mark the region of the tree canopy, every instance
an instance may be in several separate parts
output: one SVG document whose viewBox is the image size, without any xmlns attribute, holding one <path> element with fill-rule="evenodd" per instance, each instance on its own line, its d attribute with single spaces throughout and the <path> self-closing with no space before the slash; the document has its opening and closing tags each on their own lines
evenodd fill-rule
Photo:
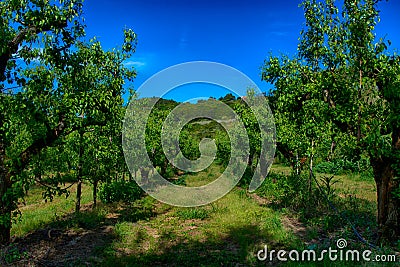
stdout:
<svg viewBox="0 0 400 267">
<path fill-rule="evenodd" d="M 381 236 L 393 241 L 399 236 L 400 222 L 399 204 L 400 148 L 400 83 L 400 57 L 389 52 L 390 40 L 376 39 L 374 29 L 379 20 L 378 1 L 372 0 L 345 0 L 344 5 L 339 8 L 333 0 L 324 1 L 308 0 L 302 3 L 306 21 L 305 28 L 301 33 L 297 56 L 293 58 L 285 56 L 278 57 L 270 56 L 264 63 L 262 74 L 263 80 L 274 84 L 276 89 L 272 92 L 273 105 L 277 123 L 279 142 L 283 143 L 293 151 L 298 150 L 300 145 L 305 143 L 309 149 L 313 141 L 322 142 L 334 140 L 351 148 L 352 154 L 359 155 L 366 152 L 373 168 L 377 189 L 378 211 L 378 222 Z M 286 132 L 293 133 L 287 136 Z"/>
<path fill-rule="evenodd" d="M 124 42 L 121 47 L 106 52 L 95 38 L 86 42 L 82 13 L 82 0 L 58 1 L 22 1 L 7 0 L 0 2 L 1 19 L 0 24 L 2 35 L 0 42 L 0 193 L 0 243 L 8 242 L 11 223 L 11 213 L 16 207 L 18 196 L 16 187 L 20 186 L 19 177 L 34 156 L 47 147 L 57 145 L 66 136 L 76 131 L 83 132 L 89 127 L 104 125 L 109 121 L 121 118 L 123 100 L 122 96 L 137 74 L 134 70 L 125 66 L 123 62 L 135 52 L 137 39 L 135 33 L 129 29 L 124 30 Z"/>
</svg>

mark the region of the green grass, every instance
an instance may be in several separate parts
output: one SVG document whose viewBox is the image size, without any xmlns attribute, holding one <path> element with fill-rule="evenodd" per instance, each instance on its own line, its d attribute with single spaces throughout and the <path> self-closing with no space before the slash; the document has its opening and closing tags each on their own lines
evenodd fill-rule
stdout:
<svg viewBox="0 0 400 267">
<path fill-rule="evenodd" d="M 286 183 L 291 182 L 293 178 L 287 178 L 280 176 L 271 176 L 278 180 L 274 183 L 272 179 L 266 180 L 265 187 L 261 187 L 257 194 L 263 195 L 268 198 L 268 195 L 273 196 L 269 205 L 277 210 L 287 210 L 291 217 L 298 217 L 299 220 L 310 229 L 315 229 L 319 231 L 305 239 L 314 239 L 321 235 L 336 238 L 346 237 L 357 240 L 351 225 L 357 228 L 358 232 L 368 241 L 374 243 L 376 240 L 376 198 L 375 185 L 373 179 L 367 179 L 358 174 L 352 173 L 350 174 L 335 175 L 331 183 L 331 194 L 329 195 L 330 203 L 315 185 L 311 194 L 305 189 L 300 190 L 297 188 L 285 187 Z M 325 193 L 327 188 L 322 181 L 324 177 L 331 177 L 332 175 L 321 173 L 315 173 Z M 290 173 L 290 168 L 280 165 L 274 165 L 271 171 L 281 173 L 286 171 Z M 306 183 L 308 179 L 308 175 L 306 171 L 302 172 L 306 174 L 300 178 Z M 333 180 L 338 182 L 332 184 Z M 310 230 L 309 235 L 314 231 Z"/>
<path fill-rule="evenodd" d="M 191 208 L 175 207 L 161 203 L 148 196 L 129 204 L 118 203 L 106 204 L 99 203 L 98 208 L 84 210 L 79 216 L 71 216 L 75 206 L 75 185 L 69 198 L 55 197 L 53 202 L 43 203 L 40 188 L 33 188 L 26 199 L 26 206 L 20 207 L 23 215 L 20 222 L 13 225 L 12 234 L 21 238 L 29 233 L 44 227 L 68 230 L 72 228 L 76 233 L 101 232 L 104 227 L 112 227 L 109 241 L 94 246 L 84 257 L 71 258 L 67 264 L 81 266 L 85 261 L 95 266 L 233 266 L 265 266 L 272 263 L 257 261 L 256 253 L 266 245 L 271 249 L 300 250 L 314 245 L 318 251 L 327 247 L 326 240 L 335 240 L 338 236 L 350 240 L 354 238 L 349 227 L 337 228 L 336 233 L 329 232 L 330 237 L 321 237 L 321 224 L 338 224 L 334 216 L 325 217 L 316 213 L 315 218 L 307 221 L 305 225 L 298 221 L 298 216 L 287 209 L 273 209 L 267 199 L 261 199 L 256 195 L 248 193 L 245 189 L 237 187 L 220 199 L 206 206 Z M 368 227 L 360 221 L 366 219 L 359 215 L 365 210 L 374 210 L 375 201 L 368 190 L 373 190 L 373 182 L 356 175 L 339 175 L 335 188 L 339 196 L 346 200 L 344 208 L 348 206 L 348 215 L 357 226 Z M 181 176 L 187 186 L 200 186 L 215 180 L 223 170 L 219 165 L 213 164 L 206 171 Z M 91 202 L 91 188 L 87 184 L 83 188 L 82 205 Z M 271 171 L 288 174 L 291 168 L 281 165 L 273 165 Z M 24 252 L 15 249 L 15 257 L 17 261 Z M 325 261 L 318 266 L 334 266 L 331 262 Z M 313 263 L 302 263 L 302 266 L 313 266 Z M 369 220 L 374 220 L 373 216 L 368 212 Z M 345 263 L 339 263 L 339 266 L 351 266 Z M 354 208 L 358 208 L 360 212 L 354 213 Z M 316 174 L 320 177 L 326 174 Z M 99 242 L 94 238 L 92 242 Z M 293 263 L 289 266 L 298 265 Z"/>
<path fill-rule="evenodd" d="M 202 220 L 208 218 L 209 216 L 209 211 L 203 208 L 184 208 L 177 211 L 176 214 L 178 217 L 184 220 L 198 219 Z"/>
<path fill-rule="evenodd" d="M 11 230 L 11 235 L 17 237 L 23 236 L 30 232 L 41 228 L 48 224 L 56 221 L 63 216 L 71 213 L 75 208 L 75 202 L 76 186 L 71 187 L 71 193 L 67 199 L 65 195 L 61 196 L 55 196 L 52 202 L 45 202 L 42 197 L 43 188 L 37 187 L 33 187 L 25 198 L 25 205 L 21 206 L 20 209 L 22 215 L 19 219 L 13 226 Z M 84 184 L 82 188 L 81 206 L 88 203 L 92 200 L 92 194 L 91 187 Z"/>
<path fill-rule="evenodd" d="M 159 203 L 155 204 L 154 209 L 155 216 L 148 220 L 141 220 L 137 222 L 118 222 L 115 227 L 117 238 L 105 251 L 104 266 L 133 266 L 164 265 L 191 266 L 196 265 L 213 266 L 241 264 L 257 264 L 256 252 L 265 244 L 278 247 L 292 248 L 301 246 L 301 242 L 292 232 L 285 228 L 281 221 L 282 214 L 271 209 L 261 206 L 241 188 L 236 188 L 225 196 L 213 203 L 202 207 L 194 208 L 184 208 L 174 207 Z M 191 186 L 199 186 L 215 179 L 222 169 L 218 166 L 210 166 L 207 170 L 196 174 L 186 176 L 186 183 Z"/>
<path fill-rule="evenodd" d="M 281 174 L 289 175 L 291 172 L 291 167 L 283 165 L 284 164 L 273 164 L 271 167 L 270 172 L 273 172 Z"/>
<path fill-rule="evenodd" d="M 224 197 L 212 204 L 199 208 L 186 208 L 168 207 L 164 204 L 158 204 L 156 208 L 157 216 L 147 221 L 143 220 L 135 223 L 127 222 L 120 222 L 116 224 L 116 232 L 118 237 L 105 252 L 105 266 L 144 266 L 153 264 L 158 265 L 164 264 L 168 265 L 173 264 L 184 266 L 189 266 L 195 263 L 208 265 L 231 264 L 235 263 L 252 264 L 257 262 L 256 253 L 264 244 L 276 245 L 278 247 L 287 247 L 292 248 L 301 246 L 299 239 L 282 225 L 280 213 L 260 206 L 251 198 L 247 196 L 243 189 L 235 189 Z M 168 210 L 165 214 L 160 210 Z"/>
<path fill-rule="evenodd" d="M 214 162 L 208 167 L 208 168 L 203 171 L 198 173 L 188 174 L 185 176 L 185 180 L 186 186 L 191 187 L 196 187 L 205 185 L 213 181 L 214 181 L 220 176 L 223 169 L 222 167 Z"/>
</svg>

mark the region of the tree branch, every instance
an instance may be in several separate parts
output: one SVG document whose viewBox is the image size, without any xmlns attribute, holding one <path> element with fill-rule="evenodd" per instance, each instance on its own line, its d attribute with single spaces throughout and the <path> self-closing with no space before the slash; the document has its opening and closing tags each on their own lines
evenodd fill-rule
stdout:
<svg viewBox="0 0 400 267">
<path fill-rule="evenodd" d="M 35 140 L 32 144 L 21 153 L 19 158 L 20 160 L 18 163 L 18 169 L 17 171 L 24 169 L 26 167 L 30 160 L 32 155 L 36 155 L 37 154 L 44 148 L 54 143 L 61 135 L 65 129 L 66 126 L 65 121 L 65 116 L 62 114 L 59 115 L 59 120 L 58 124 L 55 128 L 50 131 L 47 131 L 46 136 L 43 138 Z"/>
<path fill-rule="evenodd" d="M 34 25 L 28 26 L 19 31 L 14 37 L 11 41 L 9 41 L 7 49 L 0 55 L 0 75 L 1 79 L 0 80 L 4 80 L 4 75 L 6 70 L 8 61 L 12 58 L 12 55 L 18 51 L 19 46 L 25 39 L 29 34 L 38 34 L 42 32 L 50 31 L 56 29 L 61 29 L 67 27 L 67 20 L 59 21 L 52 24 L 46 24 L 41 27 L 40 28 Z"/>
</svg>

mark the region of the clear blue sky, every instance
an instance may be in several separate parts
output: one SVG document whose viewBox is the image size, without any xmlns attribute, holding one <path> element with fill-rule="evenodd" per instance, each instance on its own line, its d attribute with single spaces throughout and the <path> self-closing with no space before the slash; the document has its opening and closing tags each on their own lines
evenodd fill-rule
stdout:
<svg viewBox="0 0 400 267">
<path fill-rule="evenodd" d="M 260 80 L 260 68 L 270 52 L 276 55 L 283 53 L 293 56 L 296 52 L 299 33 L 304 24 L 304 19 L 302 9 L 298 7 L 300 0 L 285 0 L 281 1 L 263 0 L 163 0 L 84 0 L 84 15 L 87 26 L 87 33 L 89 37 L 97 36 L 106 49 L 122 44 L 122 31 L 124 27 L 132 28 L 138 35 L 138 44 L 137 51 L 128 63 L 136 67 L 138 74 L 134 84 L 136 89 L 149 77 L 167 67 L 180 63 L 197 60 L 218 62 L 229 65 L 239 70 L 251 78 L 262 91 L 267 91 L 271 86 Z M 400 12 L 400 0 L 391 0 L 380 3 L 381 21 L 377 28 L 377 36 L 383 37 L 387 34 L 386 38 L 392 40 L 392 48 L 400 48 L 400 20 L 398 16 Z M 170 96 L 177 100 L 182 101 L 193 96 L 199 96 L 195 93 L 196 87 L 186 87 L 185 89 Z M 227 91 L 210 88 L 207 94 L 216 97 L 225 95 Z"/>
</svg>

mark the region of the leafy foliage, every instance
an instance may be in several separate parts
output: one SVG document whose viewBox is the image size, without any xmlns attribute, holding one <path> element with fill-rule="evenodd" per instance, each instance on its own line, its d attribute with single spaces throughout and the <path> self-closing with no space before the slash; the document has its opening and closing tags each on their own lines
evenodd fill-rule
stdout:
<svg viewBox="0 0 400 267">
<path fill-rule="evenodd" d="M 16 184 L 28 185 L 25 179 L 21 179 L 28 169 L 34 169 L 36 182 L 44 184 L 51 179 L 51 187 L 44 195 L 51 199 L 53 194 L 67 192 L 58 186 L 56 180 L 60 175 L 61 170 L 68 173 L 74 164 L 77 168 L 78 181 L 82 181 L 82 148 L 83 142 L 79 142 L 79 158 L 71 158 L 59 148 L 54 148 L 67 141 L 67 136 L 77 131 L 82 135 L 92 127 L 101 126 L 120 120 L 123 102 L 122 95 L 127 89 L 132 94 L 132 82 L 136 75 L 135 69 L 124 66 L 123 62 L 135 52 L 137 40 L 136 35 L 130 28 L 123 31 L 124 41 L 120 49 L 105 51 L 96 37 L 86 41 L 82 16 L 82 0 L 61 1 L 19 1 L 7 0 L 0 2 L 0 12 L 1 16 L 0 27 L 2 38 L 0 42 L 0 216 L 0 243 L 7 242 L 9 237 L 10 218 L 20 194 L 13 193 Z M 50 169 L 54 172 L 60 166 L 59 172 L 45 178 L 45 172 Z M 44 158 L 48 159 L 55 155 L 53 161 L 42 162 Z M 41 160 L 37 156 L 43 151 Z M 53 162 L 57 158 L 58 163 Z"/>
<path fill-rule="evenodd" d="M 368 170 L 369 166 L 369 161 L 365 158 L 361 158 L 359 161 L 355 162 L 351 161 L 346 158 L 337 158 L 331 161 L 325 161 L 321 162 L 315 166 L 313 170 L 316 172 L 322 173 L 333 174 L 356 173 L 361 173 Z"/>
<path fill-rule="evenodd" d="M 323 1 L 307 0 L 302 2 L 306 23 L 299 40 L 298 53 L 295 58 L 270 56 L 265 62 L 262 73 L 263 80 L 274 84 L 276 89 L 271 96 L 275 113 L 279 142 L 285 145 L 292 154 L 309 158 L 310 165 L 315 154 L 322 148 L 327 148 L 326 142 L 332 142 L 330 153 L 334 152 L 335 145 L 339 143 L 359 159 L 363 153 L 367 154 L 372 168 L 377 187 L 378 205 L 378 220 L 384 239 L 389 240 L 400 235 L 399 199 L 394 197 L 393 192 L 399 187 L 400 145 L 400 94 L 398 89 L 400 82 L 400 58 L 396 55 L 390 55 L 387 50 L 390 42 L 383 39 L 376 40 L 374 33 L 375 26 L 379 21 L 378 1 L 370 0 L 344 0 L 344 4 L 339 8 L 333 0 Z M 326 156 L 327 152 L 318 152 Z"/>
<path fill-rule="evenodd" d="M 304 175 L 300 176 L 293 174 L 288 175 L 275 173 L 273 172 L 268 175 L 266 179 L 260 188 L 255 191 L 259 196 L 272 197 L 272 201 L 279 205 L 283 207 L 295 207 L 304 203 L 305 199 L 305 195 L 308 195 L 308 189 L 306 181 L 307 181 L 307 176 Z"/>
<path fill-rule="evenodd" d="M 108 183 L 104 183 L 100 186 L 99 193 L 99 197 L 103 203 L 109 203 L 118 202 L 120 201 L 127 202 L 131 202 L 138 199 L 142 197 L 144 192 L 137 184 L 135 181 L 113 181 Z"/>
</svg>

